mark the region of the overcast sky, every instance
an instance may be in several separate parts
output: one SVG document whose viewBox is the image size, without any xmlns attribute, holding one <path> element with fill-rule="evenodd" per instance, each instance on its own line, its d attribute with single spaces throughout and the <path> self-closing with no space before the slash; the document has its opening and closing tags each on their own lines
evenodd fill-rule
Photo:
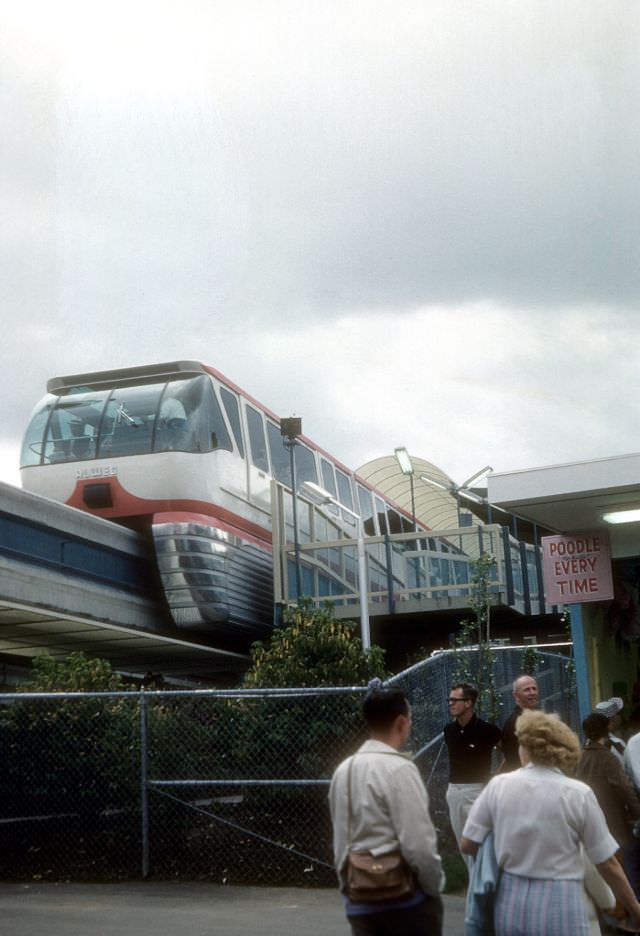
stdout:
<svg viewBox="0 0 640 936">
<path fill-rule="evenodd" d="M 4 417 L 0 425 L 0 480 L 17 481 L 19 443 L 28 419 L 50 376 L 185 358 L 209 362 L 280 415 L 301 415 L 305 433 L 353 468 L 402 444 L 461 481 L 487 463 L 498 471 L 637 451 L 640 296 L 640 4 L 635 0 L 365 0 L 173 0 L 0 2 L 0 266 Z"/>
</svg>

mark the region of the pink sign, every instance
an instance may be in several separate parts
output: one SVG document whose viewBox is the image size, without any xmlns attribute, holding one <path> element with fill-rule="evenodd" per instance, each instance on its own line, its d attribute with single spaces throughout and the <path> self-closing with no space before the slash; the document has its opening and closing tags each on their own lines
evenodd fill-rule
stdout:
<svg viewBox="0 0 640 936">
<path fill-rule="evenodd" d="M 561 535 L 542 537 L 543 573 L 546 601 L 550 604 L 565 604 L 609 600 L 613 599 L 613 589 L 609 537 L 607 531 L 594 531 L 567 536 Z"/>
</svg>

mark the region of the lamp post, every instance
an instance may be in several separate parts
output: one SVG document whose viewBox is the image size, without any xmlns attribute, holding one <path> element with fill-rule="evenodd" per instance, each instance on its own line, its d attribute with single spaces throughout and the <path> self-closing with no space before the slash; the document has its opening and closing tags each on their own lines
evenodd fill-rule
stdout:
<svg viewBox="0 0 640 936">
<path fill-rule="evenodd" d="M 289 449 L 292 499 L 293 526 L 296 582 L 296 599 L 299 603 L 302 593 L 302 582 L 297 510 L 297 489 L 294 450 L 298 437 L 302 432 L 301 418 L 289 417 L 280 420 L 280 431 L 283 438 L 283 445 Z"/>
<path fill-rule="evenodd" d="M 415 492 L 414 491 L 414 476 L 415 470 L 410 455 L 405 447 L 399 447 L 394 450 L 395 456 L 400 468 L 401 472 L 405 475 L 409 477 L 410 485 L 411 511 L 413 526 L 413 532 L 416 532 Z"/>
<path fill-rule="evenodd" d="M 460 498 L 464 497 L 476 503 L 486 503 L 488 508 L 489 516 L 489 522 L 491 522 L 490 518 L 491 506 L 488 500 L 477 495 L 469 489 L 474 482 L 493 470 L 491 466 L 485 466 L 484 468 L 476 472 L 460 485 L 453 483 L 448 484 L 422 473 L 419 477 L 421 481 L 428 483 L 440 489 L 448 492 L 454 495 L 456 499 L 456 503 L 458 526 L 461 526 L 461 502 Z"/>
<path fill-rule="evenodd" d="M 319 506 L 333 504 L 355 519 L 357 527 L 357 542 L 358 576 L 361 626 L 361 638 L 364 652 L 368 652 L 371 646 L 370 637 L 370 627 L 368 603 L 367 572 L 367 566 L 364 539 L 364 529 L 361 515 L 347 507 L 329 492 L 313 482 L 306 481 L 301 485 L 301 489 L 313 503 Z"/>
</svg>

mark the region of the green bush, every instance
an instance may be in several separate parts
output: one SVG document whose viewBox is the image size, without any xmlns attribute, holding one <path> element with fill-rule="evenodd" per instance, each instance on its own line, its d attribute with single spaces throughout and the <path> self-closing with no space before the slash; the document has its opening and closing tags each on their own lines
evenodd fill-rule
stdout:
<svg viewBox="0 0 640 936">
<path fill-rule="evenodd" d="M 269 643 L 255 642 L 251 649 L 251 664 L 244 680 L 245 688 L 344 686 L 363 686 L 374 677 L 385 678 L 384 649 L 374 645 L 365 654 L 354 621 L 337 621 L 330 605 L 320 609 L 313 608 L 309 602 L 302 601 L 299 606 L 285 610 L 284 626 L 274 630 Z"/>
<path fill-rule="evenodd" d="M 240 762 L 260 764 L 270 775 L 313 778 L 330 776 L 337 763 L 357 746 L 364 727 L 359 714 L 361 693 L 282 699 L 267 699 L 245 703 L 236 750 Z M 375 645 L 365 654 L 354 621 L 337 621 L 331 607 L 317 609 L 305 602 L 286 611 L 284 626 L 275 630 L 269 643 L 256 642 L 251 649 L 251 665 L 244 679 L 245 688 L 260 688 L 365 686 L 371 678 L 385 676 L 384 651 Z"/>
<path fill-rule="evenodd" d="M 135 787 L 137 749 L 134 710 L 137 701 L 117 697 L 77 699 L 32 699 L 14 702 L 0 713 L 0 732 L 3 750 L 2 786 L 9 786 L 9 802 L 14 810 L 28 810 L 27 814 L 104 810 L 130 801 Z M 108 661 L 90 660 L 75 652 L 63 661 L 44 656 L 34 660 L 32 680 L 23 687 L 27 692 L 120 691 L 124 688 L 121 678 L 112 672 Z"/>
</svg>

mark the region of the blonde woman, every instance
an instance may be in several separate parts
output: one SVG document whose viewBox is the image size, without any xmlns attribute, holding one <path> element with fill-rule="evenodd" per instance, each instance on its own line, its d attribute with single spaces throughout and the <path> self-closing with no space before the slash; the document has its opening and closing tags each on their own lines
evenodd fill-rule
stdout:
<svg viewBox="0 0 640 936">
<path fill-rule="evenodd" d="M 517 719 L 516 731 L 522 768 L 494 777 L 475 802 L 463 830 L 460 850 L 473 856 L 489 832 L 493 831 L 496 858 L 501 871 L 494 909 L 495 935 L 501 936 L 588 936 L 589 930 L 584 897 L 584 863 L 580 846 L 612 889 L 619 903 L 628 913 L 633 928 L 640 929 L 640 907 L 615 856 L 618 844 L 609 831 L 604 816 L 590 787 L 568 775 L 574 772 L 580 753 L 579 739 L 557 716 L 530 709 Z"/>
</svg>

